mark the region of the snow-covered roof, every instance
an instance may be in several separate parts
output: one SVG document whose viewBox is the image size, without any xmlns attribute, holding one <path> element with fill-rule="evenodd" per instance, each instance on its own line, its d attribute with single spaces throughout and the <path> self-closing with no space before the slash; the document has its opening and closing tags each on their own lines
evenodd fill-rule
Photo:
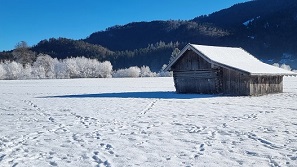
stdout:
<svg viewBox="0 0 297 167">
<path fill-rule="evenodd" d="M 188 44 L 175 58 L 173 61 L 171 61 L 165 70 L 170 70 L 171 68 L 177 61 L 187 50 L 191 49 L 210 63 L 227 68 L 232 69 L 238 70 L 249 74 L 250 75 L 297 75 L 296 73 L 267 64 L 262 62 L 246 51 L 241 48 L 228 47 L 208 46 L 202 45 Z"/>
</svg>

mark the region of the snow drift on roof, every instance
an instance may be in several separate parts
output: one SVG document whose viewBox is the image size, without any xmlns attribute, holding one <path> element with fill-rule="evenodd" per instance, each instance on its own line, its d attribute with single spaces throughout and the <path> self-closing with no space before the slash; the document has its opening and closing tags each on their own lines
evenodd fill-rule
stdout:
<svg viewBox="0 0 297 167">
<path fill-rule="evenodd" d="M 191 48 L 198 54 L 202 54 L 201 56 L 211 63 L 221 66 L 223 66 L 249 73 L 251 75 L 296 75 L 296 73 L 283 69 L 264 63 L 259 60 L 241 48 L 224 47 L 210 46 L 190 44 L 184 47 L 188 49 Z M 170 68 L 185 51 L 186 50 L 182 50 L 179 56 L 177 56 L 176 60 L 169 64 Z"/>
</svg>

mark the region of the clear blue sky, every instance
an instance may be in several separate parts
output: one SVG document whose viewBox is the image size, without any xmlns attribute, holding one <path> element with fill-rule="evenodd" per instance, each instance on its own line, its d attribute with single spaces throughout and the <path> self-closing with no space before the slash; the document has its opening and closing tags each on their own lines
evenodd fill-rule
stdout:
<svg viewBox="0 0 297 167">
<path fill-rule="evenodd" d="M 25 41 L 31 46 L 36 44 L 43 39 L 63 37 L 74 39 L 80 39 L 85 38 L 94 32 L 104 30 L 109 27 L 116 25 L 123 25 L 132 22 L 144 21 L 177 19 L 188 20 L 198 16 L 211 13 L 231 6 L 234 4 L 244 2 L 249 0 L 0 0 L 0 51 L 13 49 L 18 42 Z"/>
</svg>

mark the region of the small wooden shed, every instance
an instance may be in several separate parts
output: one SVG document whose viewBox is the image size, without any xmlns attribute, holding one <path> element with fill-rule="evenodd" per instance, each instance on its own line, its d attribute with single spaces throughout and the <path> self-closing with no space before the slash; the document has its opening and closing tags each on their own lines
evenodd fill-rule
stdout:
<svg viewBox="0 0 297 167">
<path fill-rule="evenodd" d="M 173 74 L 176 91 L 179 93 L 190 93 L 213 94 L 238 95 L 241 96 L 255 96 L 273 93 L 279 93 L 283 92 L 283 76 L 288 75 L 296 75 L 296 73 L 273 66 L 264 63 L 259 60 L 241 48 L 210 46 L 187 44 L 181 51 L 168 65 L 165 70 L 173 71 Z"/>
</svg>

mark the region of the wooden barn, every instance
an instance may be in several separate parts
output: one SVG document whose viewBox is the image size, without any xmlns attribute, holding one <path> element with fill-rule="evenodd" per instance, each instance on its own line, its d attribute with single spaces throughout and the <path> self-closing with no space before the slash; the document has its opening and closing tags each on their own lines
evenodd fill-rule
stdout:
<svg viewBox="0 0 297 167">
<path fill-rule="evenodd" d="M 210 46 L 187 44 L 181 51 L 168 65 L 165 70 L 173 71 L 173 74 L 176 91 L 179 93 L 190 93 L 213 94 L 238 95 L 239 96 L 255 96 L 273 93 L 278 93 L 283 92 L 283 76 L 288 75 L 296 75 L 296 73 L 266 64 L 262 62 L 241 48 L 240 48 Z"/>
</svg>

